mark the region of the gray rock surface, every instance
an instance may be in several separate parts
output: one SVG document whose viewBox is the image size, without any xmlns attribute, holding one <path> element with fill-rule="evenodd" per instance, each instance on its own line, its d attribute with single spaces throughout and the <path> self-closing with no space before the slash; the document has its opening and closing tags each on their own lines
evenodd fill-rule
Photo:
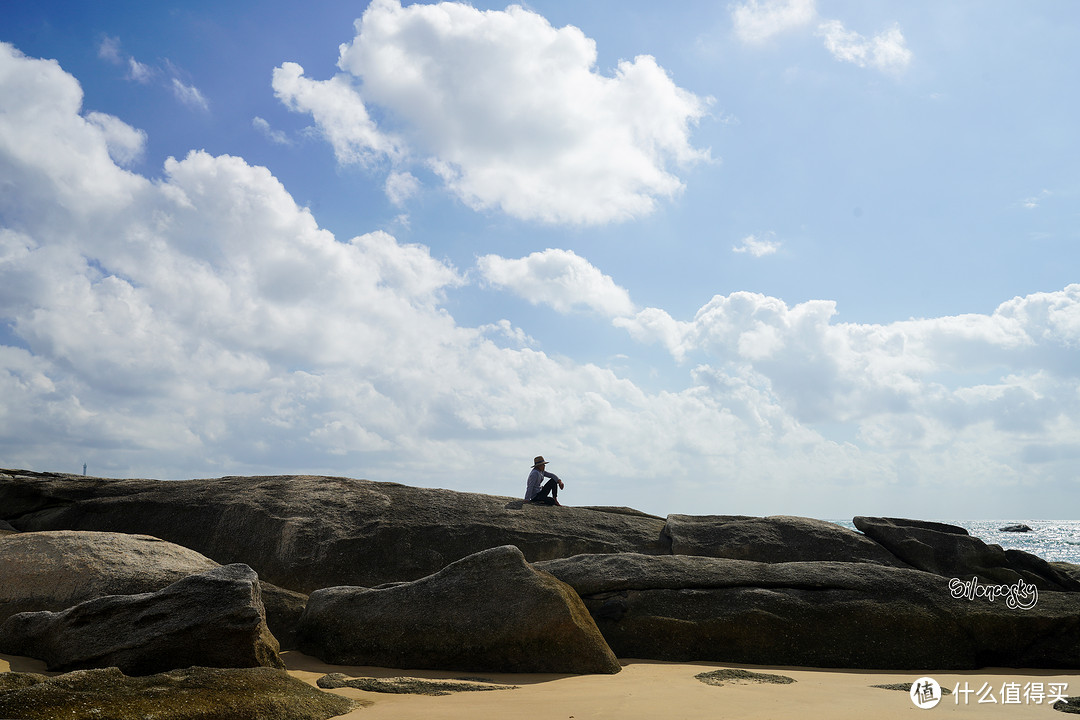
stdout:
<svg viewBox="0 0 1080 720">
<path fill-rule="evenodd" d="M 420 580 L 379 589 L 333 587 L 312 592 L 300 626 L 300 646 L 302 651 L 330 663 L 406 668 L 424 668 L 473 671 L 569 673 L 615 673 L 622 669 L 576 593 L 567 585 L 529 566 L 518 548 L 505 546 L 478 552 Z"/>
<path fill-rule="evenodd" d="M 0 673 L 0 717 L 24 720 L 171 720 L 326 720 L 370 703 L 323 692 L 281 670 L 265 668 L 231 669 L 194 667 L 143 677 L 127 677 L 116 668 L 81 670 L 53 677 L 28 673 Z"/>
<path fill-rule="evenodd" d="M 1068 578 L 1073 582 L 1080 586 L 1080 565 L 1073 563 L 1058 561 L 1053 561 L 1049 563 L 1054 570 Z"/>
<path fill-rule="evenodd" d="M 1040 590 L 1080 590 L 1080 584 L 1039 557 L 1019 550 L 1003 550 L 999 545 L 990 545 L 968 534 L 965 529 L 946 524 L 904 519 L 860 516 L 853 519 L 854 525 L 867 536 L 913 567 L 942 576 L 966 579 L 976 576 L 983 582 L 997 584 L 1014 584 L 1020 579 L 1035 585 Z"/>
<path fill-rule="evenodd" d="M 418 579 L 479 550 L 510 544 L 518 546 L 529 560 L 542 560 L 584 553 L 630 552 L 667 553 L 661 534 L 665 520 L 622 508 L 606 509 L 538 506 L 510 498 L 342 478 L 305 476 L 254 477 L 180 481 L 114 480 L 11 470 L 0 476 L 0 516 L 22 530 L 97 530 L 152 535 L 197 551 L 220 563 L 242 562 L 254 568 L 264 580 L 300 593 L 335 585 L 375 586 L 382 583 Z"/>
<path fill-rule="evenodd" d="M 708 685 L 719 686 L 734 684 L 791 684 L 796 682 L 792 677 L 782 675 L 763 673 L 759 673 L 741 669 L 724 669 L 700 673 L 693 677 Z"/>
<path fill-rule="evenodd" d="M 674 514 L 668 516 L 663 533 L 670 541 L 672 554 L 717 557 L 765 562 L 824 561 L 865 562 L 901 567 L 909 566 L 878 544 L 861 534 L 827 521 L 791 516 L 754 517 L 742 516 L 695 516 Z"/>
<path fill-rule="evenodd" d="M 62 610 L 87 600 L 107 595 L 127 595 L 159 590 L 184 577 L 218 567 L 217 563 L 192 550 L 148 536 L 101 532 L 52 531 L 22 533 L 0 539 L 0 622 L 19 612 L 46 610 Z"/>
<path fill-rule="evenodd" d="M 284 667 L 277 642 L 266 626 L 257 575 L 249 567 L 237 564 L 217 568 L 186 577 L 156 592 L 133 595 L 112 595 L 89 600 L 59 612 L 28 612 L 10 616 L 0 627 L 0 652 L 45 660 L 49 669 L 58 671 L 116 666 L 128 675 L 144 675 L 193 666 L 224 667 Z"/>
<path fill-rule="evenodd" d="M 1039 592 L 1036 608 L 1010 610 L 1002 600 L 952 598 L 947 578 L 921 571 L 862 563 L 818 562 L 767 563 L 703 557 L 623 555 L 587 555 L 535 564 L 569 584 L 579 593 L 617 656 L 676 661 L 716 661 L 754 664 L 893 669 L 963 669 L 990 666 L 1080 668 L 1080 593 Z"/>
<path fill-rule="evenodd" d="M 1001 532 L 1013 532 L 1022 533 L 1033 532 L 1033 529 L 1029 526 L 1025 524 L 1013 524 L 1004 526 L 998 529 Z"/>
<path fill-rule="evenodd" d="M 59 611 L 88 600 L 108 595 L 128 595 L 157 591 L 184 577 L 218 567 L 217 563 L 195 551 L 150 536 L 90 531 L 41 531 L 0 537 L 0 623 L 16 613 L 42 610 Z M 295 629 L 306 602 L 306 596 L 260 581 L 268 627 L 284 649 L 294 648 Z"/>
<path fill-rule="evenodd" d="M 494 691 L 517 689 L 517 686 L 470 682 L 458 680 L 433 680 L 411 677 L 378 678 L 370 677 L 351 678 L 341 673 L 332 673 L 320 677 L 316 683 L 318 687 L 325 689 L 334 689 L 348 687 L 365 691 L 390 694 L 416 694 L 438 696 L 459 692 Z"/>
</svg>

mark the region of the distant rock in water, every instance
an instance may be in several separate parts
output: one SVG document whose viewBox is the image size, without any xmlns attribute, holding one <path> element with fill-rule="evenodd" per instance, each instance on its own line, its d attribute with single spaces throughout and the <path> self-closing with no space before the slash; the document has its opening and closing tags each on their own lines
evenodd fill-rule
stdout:
<svg viewBox="0 0 1080 720">
<path fill-rule="evenodd" d="M 333 587 L 312 592 L 299 628 L 301 651 L 335 664 L 476 671 L 561 673 L 618 673 L 622 668 L 576 593 L 568 585 L 528 565 L 517 547 L 505 546 L 482 551 L 454 563 L 428 577 L 383 588 Z"/>
<path fill-rule="evenodd" d="M 999 532 L 1011 532 L 1022 533 L 1033 532 L 1033 529 L 1029 526 L 1025 524 L 1012 524 L 1014 525 L 1009 525 L 999 528 Z"/>
<path fill-rule="evenodd" d="M 234 564 L 191 575 L 153 593 L 105 596 L 79 604 L 59 612 L 26 612 L 11 616 L 0 627 L 0 652 L 37 658 L 45 661 L 50 670 L 68 670 L 116 666 L 128 675 L 144 675 L 193 666 L 226 667 L 283 667 L 278 642 L 267 628 L 256 574 L 247 566 Z"/>
<path fill-rule="evenodd" d="M 354 700 L 321 691 L 281 670 L 265 668 L 233 669 L 195 667 L 142 677 L 129 677 L 113 668 L 82 670 L 52 677 L 29 673 L 0 673 L 0 717 L 28 720 L 55 720 L 62 717 L 71 720 L 236 720 L 241 719 L 276 720 L 322 720 L 341 715 L 370 702 Z"/>
<path fill-rule="evenodd" d="M 10 470 L 0 472 L 0 515 L 21 530 L 97 530 L 150 535 L 190 548 L 220 563 L 242 562 L 254 568 L 262 579 L 300 593 L 337 585 L 373 586 L 387 582 L 413 580 L 434 573 L 454 561 L 484 549 L 511 544 L 517 546 L 529 561 L 592 553 L 633 552 L 656 554 L 670 551 L 661 536 L 665 520 L 623 508 L 547 507 L 511 498 L 343 478 L 310 476 L 236 477 L 189 481 L 115 480 Z"/>
</svg>

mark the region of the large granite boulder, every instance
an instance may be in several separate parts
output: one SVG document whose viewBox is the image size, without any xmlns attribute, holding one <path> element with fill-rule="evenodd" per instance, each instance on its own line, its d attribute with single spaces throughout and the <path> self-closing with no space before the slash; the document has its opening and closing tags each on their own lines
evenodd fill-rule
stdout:
<svg viewBox="0 0 1080 720">
<path fill-rule="evenodd" d="M 22 531 L 69 529 L 148 534 L 190 548 L 220 563 L 245 562 L 271 583 L 300 592 L 338 585 L 369 586 L 424 577 L 461 558 L 486 548 L 516 545 L 530 561 L 582 554 L 616 552 L 667 553 L 661 534 L 665 520 L 620 508 L 607 509 L 539 506 L 510 498 L 344 478 L 301 476 L 226 478 L 187 481 L 115 480 L 9 470 L 0 472 L 0 516 Z"/>
<path fill-rule="evenodd" d="M 969 579 L 973 576 L 986 583 L 999 584 L 1014 584 L 1020 579 L 1035 585 L 1039 590 L 1080 591 L 1080 583 L 1037 556 L 1018 550 L 1004 550 L 998 545 L 992 545 L 970 535 L 965 528 L 942 523 L 906 519 L 860 516 L 853 519 L 854 525 L 867 536 L 913 567 L 924 571 L 951 578 Z"/>
<path fill-rule="evenodd" d="M 28 720 L 143 720 L 323 720 L 347 713 L 359 706 L 371 704 L 321 691 L 281 670 L 265 668 L 230 669 L 194 667 L 143 677 L 127 677 L 116 668 L 80 670 L 53 677 L 29 673 L 0 673 L 0 717 Z"/>
<path fill-rule="evenodd" d="M 219 567 L 217 563 L 197 552 L 151 536 L 91 531 L 44 531 L 23 533 L 0 538 L 0 623 L 16 613 L 43 610 L 58 611 L 91 599 L 108 595 L 129 595 L 157 591 L 185 577 Z M 306 596 L 260 580 L 261 595 L 269 628 L 284 649 L 294 648 L 295 629 L 306 602 Z"/>
<path fill-rule="evenodd" d="M 893 669 L 963 669 L 990 666 L 1080 668 L 1080 593 L 1039 592 L 1035 608 L 1009 608 L 1004 600 L 953 598 L 947 578 L 925 572 L 866 563 L 816 562 L 767 563 L 703 557 L 624 554 L 582 556 L 534 564 L 574 587 L 588 607 L 608 643 L 618 656 L 675 661 L 716 661 L 754 664 Z"/>
<path fill-rule="evenodd" d="M 716 557 L 767 562 L 819 561 L 867 562 L 890 566 L 910 567 L 877 543 L 861 534 L 827 521 L 791 516 L 753 517 L 745 516 L 697 516 L 673 514 L 668 516 L 663 532 L 670 542 L 671 554 Z"/>
<path fill-rule="evenodd" d="M 0 652 L 44 660 L 51 671 L 116 666 L 128 675 L 144 675 L 197 665 L 213 667 L 285 667 L 278 653 L 280 646 L 266 626 L 257 575 L 247 566 L 235 564 L 188 576 L 157 592 L 134 595 L 111 595 L 84 602 L 59 612 L 44 611 L 15 614 L 0 625 Z"/>
<path fill-rule="evenodd" d="M 567 673 L 617 673 L 621 668 L 578 596 L 569 586 L 529 566 L 518 547 L 504 546 L 480 552 L 453 563 L 433 575 L 412 582 L 392 584 L 384 588 L 332 587 L 312 592 L 300 626 L 300 648 L 330 663 L 475 671 Z"/>
<path fill-rule="evenodd" d="M 150 536 L 100 532 L 68 531 L 49 531 L 24 533 L 0 538 L 0 622 L 19 612 L 64 609 L 90 599 L 107 595 L 128 595 L 159 590 L 182 578 L 218 567 L 217 563 L 194 551 Z"/>
</svg>

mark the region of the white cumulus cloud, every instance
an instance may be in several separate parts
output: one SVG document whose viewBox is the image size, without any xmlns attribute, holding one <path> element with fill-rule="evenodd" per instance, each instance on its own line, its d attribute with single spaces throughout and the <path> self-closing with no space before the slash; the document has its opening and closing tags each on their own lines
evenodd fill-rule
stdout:
<svg viewBox="0 0 1080 720">
<path fill-rule="evenodd" d="M 519 259 L 509 259 L 494 255 L 487 255 L 478 259 L 477 264 L 481 274 L 490 284 L 516 294 L 534 304 L 546 304 L 563 313 L 579 309 L 586 309 L 608 317 L 620 317 L 632 314 L 635 309 L 628 292 L 586 260 L 569 250 L 548 249 Z"/>
<path fill-rule="evenodd" d="M 259 116 L 255 116 L 252 120 L 252 126 L 258 132 L 273 143 L 281 145 L 290 145 L 292 142 L 285 132 L 273 129 L 267 120 Z"/>
<path fill-rule="evenodd" d="M 747 253 L 757 257 L 761 257 L 776 253 L 780 248 L 781 244 L 772 238 L 772 233 L 769 233 L 761 237 L 752 234 L 745 237 L 741 240 L 740 244 L 733 246 L 732 250 L 736 253 Z"/>
<path fill-rule="evenodd" d="M 192 108 L 204 111 L 209 110 L 209 102 L 198 88 L 192 85 L 185 83 L 178 78 L 174 77 L 171 81 L 171 88 L 175 97 L 182 103 Z"/>
<path fill-rule="evenodd" d="M 385 186 L 385 191 L 388 198 L 395 206 L 403 206 L 409 199 L 419 191 L 421 185 L 419 180 L 409 172 L 391 172 L 386 181 Z"/>
<path fill-rule="evenodd" d="M 138 161 L 142 156 L 147 138 L 146 133 L 139 129 L 133 128 L 114 116 L 97 112 L 91 112 L 86 115 L 86 120 L 100 128 L 103 133 L 108 151 L 113 160 L 119 165 L 128 166 Z"/>
<path fill-rule="evenodd" d="M 824 46 L 836 59 L 893 74 L 903 71 L 910 63 L 913 56 L 899 27 L 896 25 L 870 38 L 848 29 L 840 19 L 827 19 L 819 21 L 814 0 L 748 0 L 733 6 L 730 12 L 735 33 L 744 43 L 759 44 L 781 33 L 810 27 L 817 22 L 816 34 L 823 38 Z"/>
<path fill-rule="evenodd" d="M 825 46 L 836 59 L 854 64 L 860 67 L 870 67 L 887 72 L 898 72 L 903 70 L 910 64 L 912 56 L 900 29 L 896 25 L 869 39 L 856 32 L 847 30 L 840 20 L 829 20 L 819 26 L 818 32 L 824 39 Z"/>
<path fill-rule="evenodd" d="M 553 28 L 544 17 L 516 5 L 501 11 L 481 11 L 460 3 L 402 6 L 395 0 L 376 0 L 357 22 L 357 36 L 341 49 L 339 63 L 342 73 L 328 80 L 311 80 L 293 63 L 285 63 L 274 71 L 274 90 L 290 109 L 310 113 L 343 162 L 364 161 L 382 155 L 395 156 L 396 137 L 405 139 L 409 152 L 438 174 L 449 189 L 475 210 L 498 209 L 514 217 L 553 223 L 589 224 L 623 220 L 652 213 L 658 201 L 676 195 L 683 186 L 675 169 L 710 157 L 708 151 L 693 147 L 689 136 L 710 102 L 677 86 L 651 55 L 620 62 L 612 76 L 597 71 L 595 43 L 576 27 Z M 375 122 L 367 106 L 380 108 L 395 123 L 386 129 Z"/>
<path fill-rule="evenodd" d="M 745 42 L 754 43 L 762 42 L 776 35 L 795 28 L 806 26 L 814 20 L 816 13 L 815 0 L 749 0 L 733 7 L 731 13 L 735 31 L 739 38 Z"/>
</svg>

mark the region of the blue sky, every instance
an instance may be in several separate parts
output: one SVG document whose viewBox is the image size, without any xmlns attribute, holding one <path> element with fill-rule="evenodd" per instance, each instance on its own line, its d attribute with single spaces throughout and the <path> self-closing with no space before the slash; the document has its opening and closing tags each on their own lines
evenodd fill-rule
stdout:
<svg viewBox="0 0 1080 720">
<path fill-rule="evenodd" d="M 534 454 L 544 454 L 567 483 L 568 504 L 629 505 L 656 513 L 791 514 L 836 518 L 873 514 L 944 518 L 1066 518 L 1080 499 L 1079 123 L 1080 12 L 1073 3 L 756 1 L 656 3 L 375 3 L 188 2 L 6 2 L 0 14 L 0 466 L 179 479 L 230 474 L 325 473 L 518 496 Z"/>
</svg>

